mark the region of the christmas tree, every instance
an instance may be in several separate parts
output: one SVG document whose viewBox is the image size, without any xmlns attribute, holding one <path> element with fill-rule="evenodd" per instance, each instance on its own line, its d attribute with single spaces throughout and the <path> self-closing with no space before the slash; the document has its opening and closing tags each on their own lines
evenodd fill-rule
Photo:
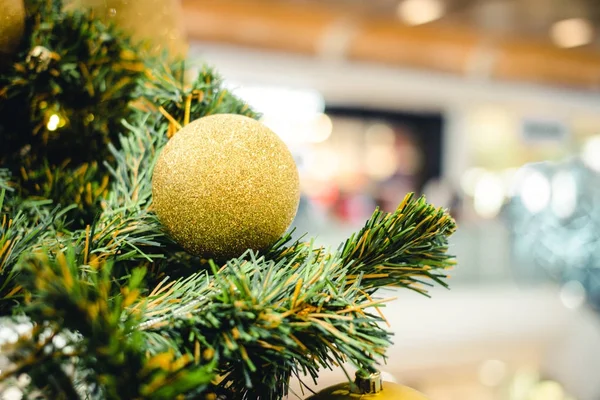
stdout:
<svg viewBox="0 0 600 400">
<path fill-rule="evenodd" d="M 0 78 L 0 332 L 16 332 L 0 346 L 0 392 L 17 387 L 26 398 L 69 399 L 164 399 L 183 398 L 280 399 L 288 395 L 291 378 L 318 380 L 319 371 L 349 362 L 361 371 L 375 371 L 385 359 L 386 348 L 391 344 L 391 333 L 382 326 L 384 300 L 376 297 L 377 289 L 393 285 L 426 294 L 425 286 L 435 283 L 446 286 L 444 280 L 454 260 L 447 253 L 447 239 L 456 225 L 445 211 L 409 194 L 392 214 L 376 210 L 362 229 L 332 251 L 285 233 L 265 246 L 238 251 L 224 258 L 192 253 L 158 218 L 153 207 L 153 169 L 163 149 L 177 132 L 202 117 L 218 114 L 235 114 L 257 119 L 259 115 L 223 88 L 221 79 L 211 68 L 203 68 L 195 79 L 187 80 L 183 63 L 172 62 L 165 56 L 142 56 L 141 47 L 113 25 L 103 23 L 88 10 L 64 10 L 60 1 L 26 0 L 24 21 L 14 12 L 15 37 L 10 46 L 3 48 Z M 0 0 L 1 8 L 13 0 Z M 223 219 L 222 231 L 230 229 Z"/>
</svg>

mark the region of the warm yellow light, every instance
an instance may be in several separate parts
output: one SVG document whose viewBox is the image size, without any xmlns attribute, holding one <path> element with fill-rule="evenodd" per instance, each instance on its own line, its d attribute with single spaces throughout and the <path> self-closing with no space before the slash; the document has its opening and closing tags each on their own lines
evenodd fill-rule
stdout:
<svg viewBox="0 0 600 400">
<path fill-rule="evenodd" d="M 368 174 L 375 179 L 380 180 L 384 180 L 392 176 L 397 171 L 398 161 L 393 147 L 383 145 L 371 145 L 366 149 L 365 158 L 365 166 Z"/>
<path fill-rule="evenodd" d="M 444 12 L 444 4 L 439 0 L 405 0 L 398 4 L 397 13 L 398 17 L 404 22 L 409 25 L 419 25 L 431 22 L 441 18 Z"/>
<path fill-rule="evenodd" d="M 506 376 L 507 371 L 507 367 L 505 363 L 499 360 L 487 360 L 480 365 L 479 372 L 479 379 L 482 384 L 489 387 L 493 387 L 497 386 L 502 383 L 502 382 Z"/>
<path fill-rule="evenodd" d="M 532 392 L 529 397 L 529 399 L 534 400 L 564 400 L 565 395 L 564 390 L 560 384 L 556 382 L 552 381 L 544 381 L 539 384 Z"/>
<path fill-rule="evenodd" d="M 553 24 L 550 33 L 551 38 L 557 46 L 565 48 L 571 48 L 589 44 L 593 39 L 594 34 L 592 25 L 588 20 L 580 18 L 572 18 L 559 21 Z"/>
<path fill-rule="evenodd" d="M 485 173 L 477 182 L 474 192 L 474 208 L 476 213 L 483 218 L 494 218 L 500 211 L 504 202 L 504 190 L 502 178 L 492 173 Z"/>
<path fill-rule="evenodd" d="M 309 160 L 307 160 L 307 168 L 308 172 L 315 180 L 326 181 L 336 178 L 338 176 L 341 164 L 340 155 L 337 151 L 328 147 L 317 150 L 315 150 Z"/>
<path fill-rule="evenodd" d="M 460 179 L 460 184 L 463 191 L 469 196 L 473 196 L 478 183 L 481 178 L 485 175 L 487 171 L 484 168 L 474 167 L 464 172 Z"/>
<path fill-rule="evenodd" d="M 309 136 L 308 141 L 314 143 L 320 143 L 325 141 L 331 136 L 333 128 L 332 122 L 329 116 L 323 113 L 320 113 L 315 117 L 312 130 Z"/>
<path fill-rule="evenodd" d="M 54 114 L 52 115 L 51 115 L 47 123 L 47 129 L 50 131 L 55 131 L 58 127 L 60 123 L 60 118 L 58 115 Z"/>
<path fill-rule="evenodd" d="M 393 146 L 395 142 L 395 136 L 394 131 L 389 125 L 382 123 L 375 123 L 367 128 L 366 132 L 365 139 L 367 145 L 380 145 Z"/>
</svg>

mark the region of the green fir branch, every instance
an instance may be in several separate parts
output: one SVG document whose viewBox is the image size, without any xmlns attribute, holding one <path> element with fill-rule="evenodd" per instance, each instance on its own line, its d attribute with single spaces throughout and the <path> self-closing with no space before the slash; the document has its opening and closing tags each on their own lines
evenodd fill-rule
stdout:
<svg viewBox="0 0 600 400">
<path fill-rule="evenodd" d="M 448 238 L 456 229 L 455 220 L 444 210 L 427 203 L 424 195 L 416 200 L 412 193 L 406 196 L 395 212 L 385 213 L 377 210 L 360 231 L 349 238 L 340 249 L 342 262 L 349 265 L 352 276 L 362 277 L 364 289 L 374 289 L 389 285 L 407 288 L 426 294 L 423 285 L 431 285 L 431 281 L 446 287 L 444 280 L 447 276 L 447 270 L 454 265 L 454 257 L 448 254 Z"/>
<path fill-rule="evenodd" d="M 0 74 L 0 134 L 2 141 L 0 148 L 0 165 L 10 168 L 16 178 L 18 192 L 22 197 L 37 196 L 53 199 L 56 203 L 65 206 L 77 203 L 76 224 L 89 223 L 98 211 L 98 198 L 105 195 L 106 173 L 97 166 L 110 157 L 106 144 L 116 141 L 122 130 L 120 120 L 132 114 L 129 105 L 143 76 L 144 68 L 128 38 L 113 26 L 107 26 L 88 12 L 76 10 L 68 12 L 62 11 L 62 0 L 26 0 L 25 34 L 10 64 Z"/>
<path fill-rule="evenodd" d="M 173 66 L 163 63 L 154 66 L 149 72 L 148 83 L 141 92 L 144 101 L 140 107 L 141 110 L 160 111 L 165 118 L 161 119 L 160 123 L 174 123 L 182 126 L 189 122 L 207 115 L 227 113 L 244 115 L 253 118 L 258 118 L 259 114 L 254 111 L 244 102 L 223 88 L 222 78 L 211 68 L 207 66 L 203 66 L 197 75 L 189 84 L 184 82 L 185 67 L 183 63 Z M 179 127 L 173 127 L 172 135 Z"/>
<path fill-rule="evenodd" d="M 219 269 L 213 264 L 212 276 L 201 272 L 183 281 L 160 284 L 142 304 L 147 305 L 140 328 L 146 333 L 151 352 L 172 348 L 193 356 L 200 362 L 218 359 L 220 381 L 213 391 L 227 398 L 252 399 L 279 399 L 288 394 L 290 377 L 307 375 L 316 381 L 320 370 L 349 361 L 360 368 L 371 369 L 384 358 L 385 348 L 390 344 L 389 333 L 380 326 L 381 318 L 366 312 L 368 308 L 379 307 L 384 301 L 374 301 L 361 289 L 359 280 L 353 279 L 354 283 L 348 285 L 347 268 L 333 258 L 325 259 L 307 247 L 307 252 L 301 263 L 296 259 L 268 261 L 249 252 L 242 258 L 230 260 L 227 265 Z"/>
<path fill-rule="evenodd" d="M 338 259 L 338 262 L 348 266 L 350 281 L 355 278 L 361 279 L 362 289 L 370 292 L 384 286 L 394 286 L 407 288 L 427 295 L 426 287 L 434 283 L 446 287 L 447 271 L 455 265 L 454 257 L 448 253 L 448 238 L 456 229 L 455 220 L 444 210 L 427 203 L 425 197 L 415 198 L 414 194 L 409 193 L 394 212 L 388 214 L 377 209 L 361 230 L 350 236 L 339 248 L 338 252 L 328 253 L 322 248 L 313 249 L 322 257 Z M 307 243 L 300 239 L 293 241 L 291 233 L 287 233 L 263 253 L 267 259 L 276 260 L 299 257 L 307 254 Z"/>
<path fill-rule="evenodd" d="M 60 210 L 60 207 L 50 208 L 50 200 L 24 201 L 14 197 L 14 193 L 2 188 L 0 192 L 0 315 L 7 315 L 11 313 L 11 309 L 16 309 L 23 294 L 17 280 L 20 271 L 18 263 L 22 256 L 40 248 L 47 242 L 53 241 L 53 237 L 61 230 L 60 226 L 64 223 L 64 216 L 74 207 L 68 207 Z M 2 186 L 7 186 L 8 181 L 4 180 Z"/>
<path fill-rule="evenodd" d="M 75 248 L 69 248 L 64 252 L 55 253 L 44 250 L 30 256 L 23 265 L 23 273 L 20 282 L 28 292 L 27 313 L 37 324 L 29 337 L 23 337 L 16 345 L 3 350 L 15 366 L 0 376 L 0 381 L 25 373 L 31 377 L 33 386 L 38 387 L 47 399 L 85 399 L 89 398 L 112 399 L 172 399 L 181 394 L 206 387 L 214 377 L 214 364 L 206 363 L 201 366 L 193 363 L 189 356 L 176 357 L 171 349 L 150 356 L 146 354 L 143 334 L 137 329 L 140 315 L 127 309 L 138 299 L 145 273 L 143 269 L 134 270 L 117 295 L 111 297 L 113 282 L 110 263 L 97 267 L 81 278 L 80 270 L 87 267 L 79 265 Z M 70 370 L 65 365 L 73 365 Z"/>
</svg>

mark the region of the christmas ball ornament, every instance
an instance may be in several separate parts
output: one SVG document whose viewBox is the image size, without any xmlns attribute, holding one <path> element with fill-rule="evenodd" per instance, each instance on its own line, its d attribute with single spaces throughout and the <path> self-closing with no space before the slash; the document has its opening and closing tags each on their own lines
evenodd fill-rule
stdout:
<svg viewBox="0 0 600 400">
<path fill-rule="evenodd" d="M 172 57 L 185 58 L 188 47 L 184 28 L 183 17 L 180 0 L 70 0 L 69 7 L 91 8 L 99 18 L 106 22 L 113 22 L 129 34 L 136 41 L 144 41 L 150 54 L 158 54 L 167 49 Z"/>
<path fill-rule="evenodd" d="M 379 372 L 369 374 L 359 371 L 356 375 L 356 379 L 354 383 L 344 383 L 332 386 L 308 398 L 307 400 L 349 400 L 354 399 L 371 400 L 428 400 L 424 395 L 410 388 L 390 382 L 383 382 Z"/>
<path fill-rule="evenodd" d="M 207 258 L 222 259 L 241 255 L 247 249 L 259 250 L 271 244 L 281 237 L 293 220 L 299 203 L 299 179 L 297 169 L 290 151 L 277 135 L 261 123 L 245 116 L 228 114 L 221 114 L 204 117 L 194 121 L 177 132 L 164 147 L 155 166 L 152 179 L 153 207 L 159 219 L 173 238 L 189 252 Z"/>
<path fill-rule="evenodd" d="M 24 31 L 25 11 L 23 0 L 0 0 L 0 54 L 11 54 L 17 47 Z"/>
</svg>

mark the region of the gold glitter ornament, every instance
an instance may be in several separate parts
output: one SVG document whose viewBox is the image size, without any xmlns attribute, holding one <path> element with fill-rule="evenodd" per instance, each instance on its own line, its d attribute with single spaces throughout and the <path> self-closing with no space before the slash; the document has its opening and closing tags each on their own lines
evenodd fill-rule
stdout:
<svg viewBox="0 0 600 400">
<path fill-rule="evenodd" d="M 366 375 L 357 374 L 354 384 L 347 382 L 329 387 L 310 397 L 306 400 L 405 400 L 428 400 L 424 395 L 410 388 L 391 382 L 383 382 L 380 373 L 377 372 L 372 374 Z"/>
<path fill-rule="evenodd" d="M 162 224 L 174 239 L 189 252 L 207 258 L 223 259 L 238 256 L 248 249 L 259 250 L 271 244 L 281 237 L 291 223 L 296 213 L 300 197 L 298 172 L 291 153 L 279 137 L 263 124 L 245 116 L 229 114 L 218 114 L 197 119 L 177 132 L 165 146 L 158 158 L 152 177 L 153 208 Z"/>
<path fill-rule="evenodd" d="M 23 0 L 0 0 L 0 55 L 5 54 L 12 54 L 18 45 L 23 35 L 25 20 L 25 9 Z"/>
</svg>

